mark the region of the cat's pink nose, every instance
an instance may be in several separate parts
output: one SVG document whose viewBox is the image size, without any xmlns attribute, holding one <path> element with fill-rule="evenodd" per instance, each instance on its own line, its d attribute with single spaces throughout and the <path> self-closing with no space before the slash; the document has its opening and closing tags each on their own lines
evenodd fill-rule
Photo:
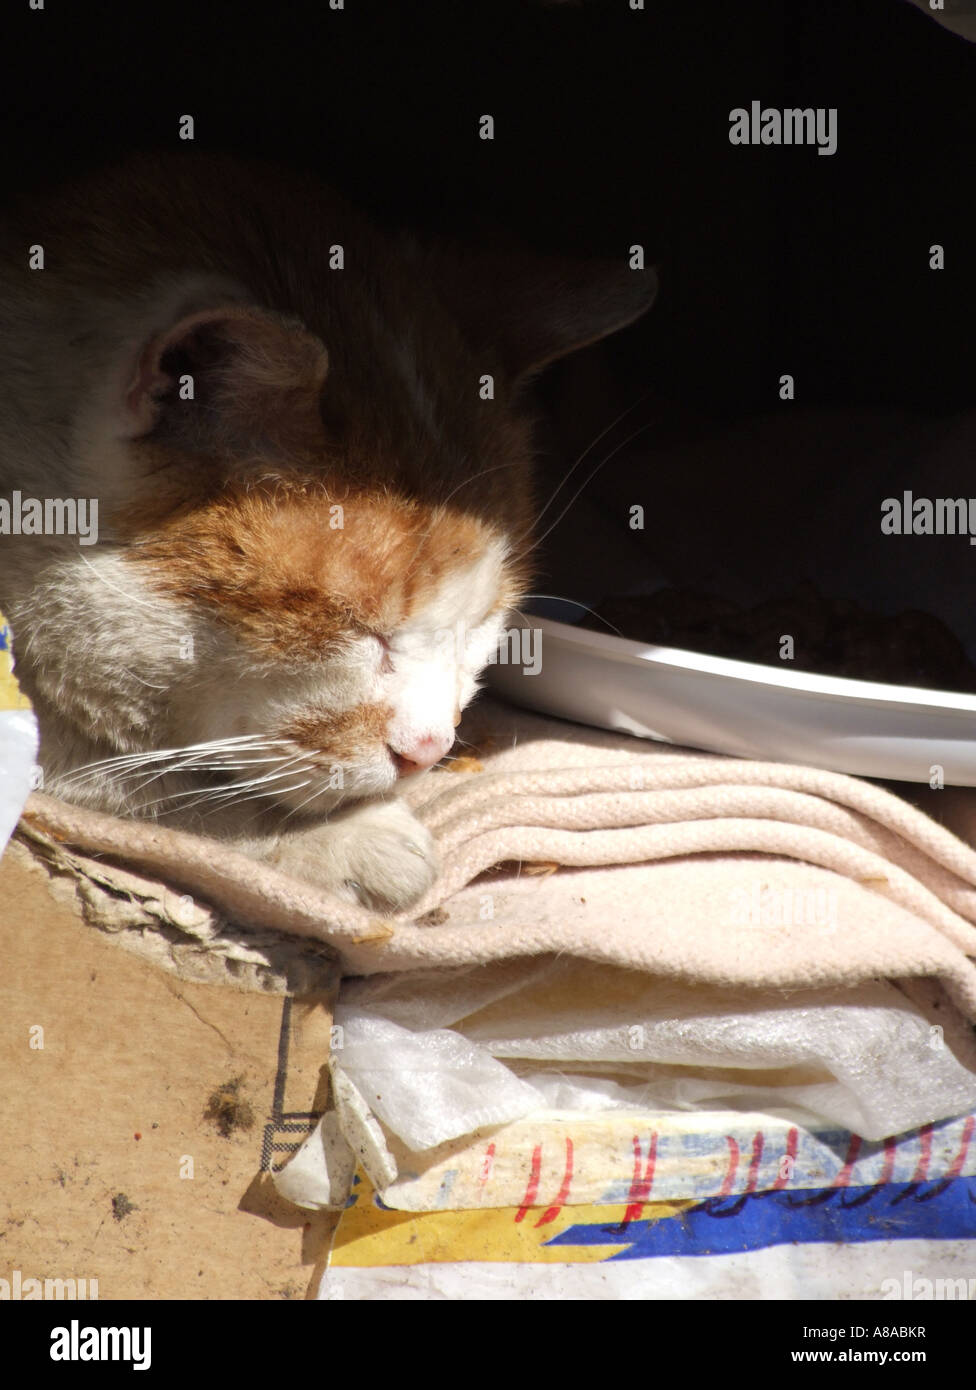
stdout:
<svg viewBox="0 0 976 1390">
<path fill-rule="evenodd" d="M 405 776 L 427 769 L 441 760 L 449 750 L 453 743 L 453 736 L 447 737 L 431 735 L 418 739 L 412 740 L 400 749 L 390 745 L 390 749 L 400 777 Z"/>
</svg>

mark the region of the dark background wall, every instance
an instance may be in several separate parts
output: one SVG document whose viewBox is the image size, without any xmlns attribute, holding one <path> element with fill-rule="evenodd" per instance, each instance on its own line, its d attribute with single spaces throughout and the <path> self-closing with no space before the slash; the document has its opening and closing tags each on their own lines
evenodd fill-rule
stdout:
<svg viewBox="0 0 976 1390">
<path fill-rule="evenodd" d="M 788 371 L 797 379 L 795 439 L 808 443 L 803 411 L 890 408 L 941 417 L 974 405 L 973 333 L 976 303 L 976 48 L 901 0 L 651 0 L 643 13 L 618 0 L 558 4 L 351 0 L 338 12 L 322 0 L 276 5 L 89 3 L 47 0 L 44 12 L 30 12 L 26 0 L 7 0 L 3 15 L 0 198 L 145 146 L 178 147 L 178 117 L 195 116 L 197 146 L 249 153 L 313 168 L 384 220 L 484 242 L 499 230 L 539 249 L 622 255 L 637 241 L 661 267 L 661 294 L 650 317 L 581 359 L 557 365 L 541 385 L 544 491 L 562 476 L 576 450 L 644 390 L 654 393 L 644 453 L 619 455 L 589 494 L 604 501 L 602 540 L 585 520 L 547 574 L 568 585 L 581 560 L 598 569 L 626 529 L 626 506 L 652 478 L 659 503 L 645 553 L 679 571 L 676 548 L 689 509 L 700 508 L 694 563 L 682 578 L 704 583 L 724 533 L 707 536 L 699 502 L 739 507 L 739 533 L 716 573 L 724 584 L 761 530 L 796 524 L 797 495 L 811 495 L 837 449 L 826 437 L 801 467 L 779 439 L 739 436 L 688 456 L 660 453 L 660 441 L 711 421 L 747 420 L 780 410 L 778 377 Z M 829 158 L 811 148 L 735 147 L 729 143 L 729 111 L 757 99 L 767 106 L 837 106 L 839 147 Z M 820 535 L 854 549 L 830 518 L 820 523 L 811 569 L 839 569 L 821 558 Z M 857 525 L 877 532 L 877 507 L 870 487 Z M 929 270 L 928 246 L 945 244 L 947 269 Z M 477 138 L 482 113 L 495 117 L 495 141 Z M 856 470 L 860 456 L 853 446 L 839 467 Z M 901 603 L 895 578 L 880 592 Z M 734 470 L 736 493 L 721 490 Z"/>
<path fill-rule="evenodd" d="M 3 17 L 2 190 L 21 189 L 140 146 L 176 145 L 178 115 L 194 114 L 198 146 L 250 152 L 316 168 L 353 197 L 392 220 L 474 235 L 487 218 L 534 244 L 610 253 L 639 240 L 664 262 L 658 311 L 627 343 L 664 387 L 719 407 L 759 405 L 786 360 L 803 381 L 806 400 L 911 400 L 928 407 L 963 403 L 972 393 L 973 266 L 959 251 L 974 245 L 973 174 L 976 145 L 976 49 L 899 0 L 734 0 L 657 3 L 635 13 L 621 0 L 556 5 L 348 0 L 344 11 L 330 11 L 325 0 L 277 5 L 100 3 L 48 0 L 42 13 L 8 0 Z M 829 159 L 807 149 L 738 149 L 728 142 L 728 111 L 755 98 L 767 105 L 838 106 L 839 150 Z M 934 240 L 949 244 L 950 270 L 933 278 L 923 250 Z M 494 143 L 477 139 L 477 118 L 486 111 L 497 119 Z"/>
</svg>

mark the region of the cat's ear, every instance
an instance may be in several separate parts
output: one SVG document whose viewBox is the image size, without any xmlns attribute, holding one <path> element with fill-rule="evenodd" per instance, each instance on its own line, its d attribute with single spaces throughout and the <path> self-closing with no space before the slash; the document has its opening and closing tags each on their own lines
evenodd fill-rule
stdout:
<svg viewBox="0 0 976 1390">
<path fill-rule="evenodd" d="M 519 253 L 482 254 L 449 267 L 446 278 L 447 296 L 474 343 L 493 343 L 512 379 L 522 380 L 554 361 L 599 340 L 634 322 L 650 309 L 658 293 L 658 277 L 654 267 L 632 269 L 626 259 L 580 260 L 565 258 L 532 258 Z"/>
<path fill-rule="evenodd" d="M 219 452 L 232 455 L 288 453 L 309 443 L 320 431 L 319 399 L 329 363 L 324 345 L 299 322 L 249 304 L 226 303 L 180 315 L 166 328 L 151 334 L 138 351 L 127 373 L 120 409 L 120 435 L 133 439 L 154 435 L 194 452 Z"/>
<path fill-rule="evenodd" d="M 498 340 L 505 363 L 516 379 L 528 377 L 550 363 L 591 344 L 633 323 L 651 308 L 658 293 L 658 278 L 654 267 L 633 271 L 625 261 L 584 261 L 564 260 L 545 263 L 517 276 L 507 288 L 503 277 L 499 289 L 508 295 L 498 325 Z"/>
</svg>

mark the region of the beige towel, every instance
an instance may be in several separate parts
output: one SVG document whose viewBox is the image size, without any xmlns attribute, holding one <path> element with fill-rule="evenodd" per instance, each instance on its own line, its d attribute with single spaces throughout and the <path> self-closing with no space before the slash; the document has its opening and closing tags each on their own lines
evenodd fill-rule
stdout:
<svg viewBox="0 0 976 1390">
<path fill-rule="evenodd" d="M 409 799 L 441 843 L 444 871 L 432 894 L 409 915 L 384 920 L 210 841 L 150 824 L 99 815 L 36 793 L 24 813 L 25 829 L 91 854 L 114 858 L 215 906 L 225 918 L 243 927 L 276 929 L 331 943 L 347 974 L 369 974 L 560 953 L 713 985 L 784 991 L 872 979 L 938 978 L 968 1019 L 976 1016 L 976 852 L 907 801 L 867 782 L 805 767 L 726 759 L 549 720 L 484 701 L 460 729 L 482 770 L 436 771 L 414 786 Z"/>
</svg>

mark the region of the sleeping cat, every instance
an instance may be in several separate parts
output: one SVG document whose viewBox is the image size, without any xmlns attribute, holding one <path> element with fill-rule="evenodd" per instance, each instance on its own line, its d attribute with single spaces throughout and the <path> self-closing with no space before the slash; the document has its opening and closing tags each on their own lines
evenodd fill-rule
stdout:
<svg viewBox="0 0 976 1390">
<path fill-rule="evenodd" d="M 388 911 L 410 906 L 437 875 L 433 841 L 395 795 L 404 781 L 440 761 L 524 585 L 531 532 L 530 436 L 521 387 L 539 367 L 634 320 L 654 300 L 655 275 L 618 264 L 535 263 L 499 253 L 465 256 L 382 234 L 329 190 L 300 175 L 212 156 L 146 156 L 11 214 L 0 236 L 0 499 L 95 499 L 98 543 L 80 545 L 78 535 L 0 534 L 0 607 L 13 625 L 20 678 L 39 716 L 44 790 L 90 806 L 222 837 L 342 895 Z"/>
</svg>

